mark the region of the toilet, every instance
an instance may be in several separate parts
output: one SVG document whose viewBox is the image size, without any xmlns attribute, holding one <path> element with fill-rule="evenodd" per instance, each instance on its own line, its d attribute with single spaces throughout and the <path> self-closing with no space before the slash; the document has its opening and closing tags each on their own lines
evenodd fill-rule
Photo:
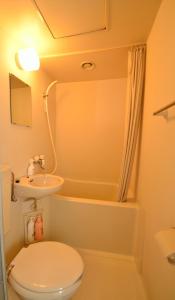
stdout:
<svg viewBox="0 0 175 300">
<path fill-rule="evenodd" d="M 83 262 L 77 251 L 71 247 L 62 243 L 49 241 L 45 241 L 29 245 L 27 248 L 22 248 L 10 264 L 10 273 L 8 277 L 9 282 L 21 299 L 30 300 L 67 300 L 71 298 L 81 284 L 84 268 Z"/>
</svg>

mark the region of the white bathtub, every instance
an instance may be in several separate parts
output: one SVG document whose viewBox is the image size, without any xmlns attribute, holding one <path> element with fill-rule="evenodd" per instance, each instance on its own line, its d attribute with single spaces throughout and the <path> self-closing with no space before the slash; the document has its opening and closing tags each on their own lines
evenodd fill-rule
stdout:
<svg viewBox="0 0 175 300">
<path fill-rule="evenodd" d="M 51 225 L 52 239 L 72 245 L 73 247 L 115 253 L 125 255 L 133 255 L 137 218 L 139 210 L 136 203 L 129 202 L 121 203 L 114 201 L 108 201 L 112 200 L 112 192 L 116 191 L 114 187 L 110 188 L 106 186 L 101 185 L 96 188 L 95 193 L 90 190 L 90 185 L 86 191 L 86 198 L 81 197 L 81 195 L 85 195 L 84 187 L 81 187 L 80 182 L 77 182 L 76 187 L 71 182 L 67 182 L 61 193 L 53 196 L 51 203 L 52 216 Z M 104 200 L 98 200 L 100 199 L 106 199 Z M 110 191 L 111 193 L 106 193 Z"/>
<path fill-rule="evenodd" d="M 59 194 L 64 196 L 80 198 L 87 199 L 92 199 L 110 201 L 117 201 L 118 189 L 118 185 L 117 183 L 109 182 L 89 181 L 81 180 L 77 180 L 69 178 L 64 178 L 64 184 Z M 128 201 L 133 201 L 133 195 L 131 191 L 128 192 L 128 198 L 127 196 Z"/>
</svg>

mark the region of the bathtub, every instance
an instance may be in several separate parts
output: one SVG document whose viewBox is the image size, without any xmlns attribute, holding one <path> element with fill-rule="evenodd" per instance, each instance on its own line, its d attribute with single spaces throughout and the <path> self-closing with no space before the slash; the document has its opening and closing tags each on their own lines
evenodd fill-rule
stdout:
<svg viewBox="0 0 175 300">
<path fill-rule="evenodd" d="M 116 185 L 111 185 L 109 186 L 101 184 L 96 186 L 95 192 L 90 189 L 92 183 L 88 182 L 87 186 L 81 186 L 81 182 L 79 180 L 74 186 L 72 181 L 67 181 L 61 192 L 52 196 L 51 207 L 52 212 L 51 213 L 52 217 L 51 224 L 52 239 L 66 243 L 74 247 L 118 254 L 132 256 L 134 252 L 135 240 L 135 235 L 137 223 L 137 219 L 139 210 L 137 203 L 131 202 L 120 203 L 115 201 L 108 201 L 114 199 L 114 193 L 116 193 Z"/>
<path fill-rule="evenodd" d="M 69 178 L 64 178 L 64 184 L 59 194 L 64 196 L 89 199 L 96 199 L 108 201 L 117 201 L 118 189 L 118 183 L 108 182 L 93 181 L 77 180 Z M 134 197 L 133 198 L 133 193 L 129 189 L 127 200 L 129 201 L 133 201 Z"/>
</svg>

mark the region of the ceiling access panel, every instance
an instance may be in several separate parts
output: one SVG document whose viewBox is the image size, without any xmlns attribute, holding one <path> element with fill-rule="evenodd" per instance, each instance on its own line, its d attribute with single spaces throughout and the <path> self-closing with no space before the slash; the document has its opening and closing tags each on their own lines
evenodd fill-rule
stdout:
<svg viewBox="0 0 175 300">
<path fill-rule="evenodd" d="M 34 4 L 49 30 L 53 37 L 56 39 L 75 36 L 109 29 L 108 28 L 109 10 L 109 0 L 32 0 Z"/>
</svg>

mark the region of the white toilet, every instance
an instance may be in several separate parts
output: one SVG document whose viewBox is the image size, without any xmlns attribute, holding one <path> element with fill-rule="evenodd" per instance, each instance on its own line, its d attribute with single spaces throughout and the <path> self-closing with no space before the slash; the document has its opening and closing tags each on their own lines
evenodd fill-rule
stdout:
<svg viewBox="0 0 175 300">
<path fill-rule="evenodd" d="M 61 243 L 48 241 L 50 242 L 41 242 L 34 244 L 32 244 L 26 248 L 22 248 L 20 251 L 11 263 L 11 271 L 9 277 L 9 281 L 12 287 L 22 299 L 31 300 L 66 300 L 71 298 L 81 283 L 84 267 L 83 261 L 77 251 L 67 245 Z"/>
</svg>

